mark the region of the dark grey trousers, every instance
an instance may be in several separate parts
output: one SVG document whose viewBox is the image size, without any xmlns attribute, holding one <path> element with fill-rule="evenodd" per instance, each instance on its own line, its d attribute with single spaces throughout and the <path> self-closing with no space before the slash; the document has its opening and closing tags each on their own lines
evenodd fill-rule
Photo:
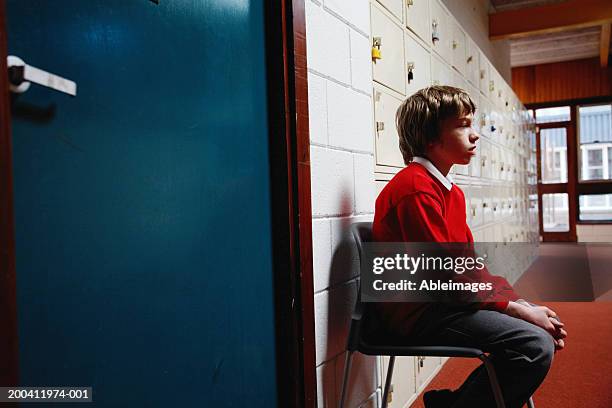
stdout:
<svg viewBox="0 0 612 408">
<path fill-rule="evenodd" d="M 455 309 L 441 303 L 437 303 L 428 308 L 417 322 L 410 340 L 420 344 L 468 347 L 475 347 L 490 353 L 507 408 L 521 408 L 542 382 L 550 369 L 554 353 L 554 345 L 552 336 L 539 327 L 520 319 L 511 317 L 496 311 L 483 310 L 469 311 Z M 496 407 L 486 369 L 481 365 L 473 371 L 460 388 L 460 397 L 451 408 L 478 407 Z"/>
</svg>

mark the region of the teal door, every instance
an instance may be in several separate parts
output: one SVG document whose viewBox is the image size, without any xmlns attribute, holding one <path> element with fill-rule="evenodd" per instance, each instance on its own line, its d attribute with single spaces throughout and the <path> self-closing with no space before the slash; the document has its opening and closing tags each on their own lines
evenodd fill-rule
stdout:
<svg viewBox="0 0 612 408">
<path fill-rule="evenodd" d="M 20 385 L 25 386 L 92 386 L 95 405 L 125 407 L 272 407 L 276 405 L 269 169 L 264 49 L 263 2 L 243 0 L 174 1 L 126 0 L 7 0 L 8 50 L 30 65 L 75 81 L 78 88 L 74 98 L 37 85 L 12 100 L 12 108 Z"/>
</svg>

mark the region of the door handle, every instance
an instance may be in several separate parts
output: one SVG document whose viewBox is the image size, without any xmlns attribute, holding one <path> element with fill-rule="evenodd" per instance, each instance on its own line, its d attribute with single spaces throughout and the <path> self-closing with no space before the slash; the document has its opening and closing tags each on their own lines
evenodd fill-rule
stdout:
<svg viewBox="0 0 612 408">
<path fill-rule="evenodd" d="M 7 57 L 8 74 L 11 92 L 22 93 L 28 90 L 32 82 L 72 96 L 76 96 L 77 86 L 75 82 L 26 64 L 23 60 L 18 57 L 12 55 Z"/>
</svg>

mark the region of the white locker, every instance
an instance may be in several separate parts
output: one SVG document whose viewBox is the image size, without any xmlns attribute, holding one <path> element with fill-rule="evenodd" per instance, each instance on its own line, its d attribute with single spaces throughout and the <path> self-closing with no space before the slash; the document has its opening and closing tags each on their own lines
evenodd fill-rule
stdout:
<svg viewBox="0 0 612 408">
<path fill-rule="evenodd" d="M 411 95 L 417 91 L 430 85 L 431 81 L 431 57 L 429 51 L 416 40 L 412 33 L 407 33 L 405 37 L 405 56 L 406 60 L 407 96 Z"/>
<path fill-rule="evenodd" d="M 464 78 L 461 73 L 460 73 L 451 67 L 450 70 L 452 74 L 452 80 L 451 85 L 464 90 L 467 90 L 467 82 Z"/>
<path fill-rule="evenodd" d="M 395 115 L 398 108 L 403 101 L 387 93 L 380 90 L 374 89 L 375 123 L 375 140 L 376 162 L 377 165 L 387 166 L 404 167 L 404 163 L 403 158 L 399 149 L 399 140 L 397 130 L 395 124 Z"/>
<path fill-rule="evenodd" d="M 474 185 L 472 185 L 470 192 L 471 193 L 470 200 L 470 215 L 473 228 L 479 227 L 483 222 L 483 209 L 482 202 L 483 204 L 482 195 L 482 187 Z"/>
<path fill-rule="evenodd" d="M 468 81 L 477 88 L 480 86 L 479 73 L 479 50 L 475 42 L 468 36 L 466 36 L 466 42 L 467 46 L 466 55 L 466 76 Z"/>
<path fill-rule="evenodd" d="M 416 382 L 417 390 L 425 385 L 431 378 L 436 369 L 440 366 L 440 357 L 426 357 L 418 356 L 415 358 L 416 374 Z"/>
<path fill-rule="evenodd" d="M 392 387 L 391 400 L 387 406 L 390 408 L 403 408 L 406 404 L 416 393 L 416 380 L 415 357 L 401 356 L 403 357 L 396 357 L 391 385 Z M 383 388 L 386 381 L 389 357 L 383 355 L 382 360 L 382 380 Z"/>
<path fill-rule="evenodd" d="M 402 94 L 405 94 L 404 46 L 403 41 L 404 36 L 402 27 L 398 25 L 377 6 L 372 3 L 371 12 L 372 47 L 379 49 L 380 55 L 379 59 L 373 58 L 372 66 L 373 80 L 378 82 Z"/>
<path fill-rule="evenodd" d="M 489 98 L 489 63 L 486 57 L 482 51 L 479 51 L 479 88 L 482 94 Z"/>
<path fill-rule="evenodd" d="M 430 2 L 431 22 L 431 39 L 432 49 L 441 56 L 443 60 L 449 63 L 451 62 L 451 33 L 452 27 L 450 26 L 452 19 L 447 13 L 439 0 L 434 0 Z"/>
<path fill-rule="evenodd" d="M 485 138 L 481 138 L 479 147 L 480 149 L 480 173 L 482 178 L 488 178 L 490 173 L 489 165 L 490 167 L 489 158 L 489 141 Z"/>
<path fill-rule="evenodd" d="M 403 21 L 402 18 L 403 0 L 376 0 L 397 18 L 400 22 Z"/>
<path fill-rule="evenodd" d="M 466 62 L 466 35 L 462 28 L 457 22 L 453 21 L 452 24 L 451 51 L 451 60 L 452 66 L 465 76 L 467 76 Z"/>
<path fill-rule="evenodd" d="M 429 0 L 406 0 L 406 26 L 426 43 L 429 44 L 431 40 L 430 21 Z"/>
<path fill-rule="evenodd" d="M 450 85 L 452 82 L 452 76 L 450 67 L 437 56 L 432 54 L 431 59 L 431 81 L 432 85 Z"/>
</svg>

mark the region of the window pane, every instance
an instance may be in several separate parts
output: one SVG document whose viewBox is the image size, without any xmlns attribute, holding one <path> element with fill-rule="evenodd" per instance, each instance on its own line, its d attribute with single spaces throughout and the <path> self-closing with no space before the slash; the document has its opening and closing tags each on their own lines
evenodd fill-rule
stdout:
<svg viewBox="0 0 612 408">
<path fill-rule="evenodd" d="M 612 194 L 598 194 L 594 195 L 579 195 L 579 219 L 583 221 L 593 221 L 612 220 Z"/>
<path fill-rule="evenodd" d="M 564 121 L 570 121 L 570 106 L 565 106 L 563 107 L 558 107 L 537 109 L 535 112 L 536 116 L 536 123 L 546 123 Z"/>
<path fill-rule="evenodd" d="M 569 231 L 568 193 L 556 193 L 554 194 L 543 194 L 542 197 L 543 221 L 543 228 L 544 232 L 565 232 Z"/>
<path fill-rule="evenodd" d="M 543 129 L 540 131 L 541 153 L 541 167 L 542 183 L 563 183 L 567 182 L 567 141 L 565 128 L 553 128 L 549 129 Z"/>
<path fill-rule="evenodd" d="M 578 108 L 578 121 L 580 149 L 579 160 L 580 180 L 601 180 L 612 179 L 612 104 L 603 105 L 583 106 Z"/>
<path fill-rule="evenodd" d="M 598 180 L 603 178 L 603 172 L 601 168 L 595 169 L 591 168 L 589 169 L 588 170 L 588 175 L 587 180 Z"/>
<path fill-rule="evenodd" d="M 588 152 L 588 166 L 601 166 L 602 164 L 603 151 L 600 149 L 595 150 L 593 149 L 589 149 Z"/>
</svg>

